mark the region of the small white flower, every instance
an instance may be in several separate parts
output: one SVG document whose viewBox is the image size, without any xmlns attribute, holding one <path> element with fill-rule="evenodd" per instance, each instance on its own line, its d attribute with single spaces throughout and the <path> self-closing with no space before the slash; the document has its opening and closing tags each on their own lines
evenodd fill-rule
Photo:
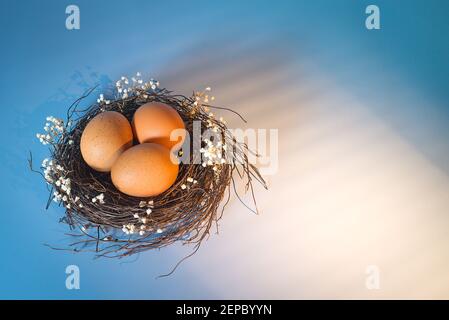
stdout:
<svg viewBox="0 0 449 320">
<path fill-rule="evenodd" d="M 98 195 L 91 199 L 92 202 L 95 203 L 98 201 L 100 204 L 104 204 L 105 203 L 104 198 L 104 194 L 102 193 Z"/>
<path fill-rule="evenodd" d="M 146 214 L 149 215 L 153 212 L 152 211 L 149 207 L 146 211 Z"/>
</svg>

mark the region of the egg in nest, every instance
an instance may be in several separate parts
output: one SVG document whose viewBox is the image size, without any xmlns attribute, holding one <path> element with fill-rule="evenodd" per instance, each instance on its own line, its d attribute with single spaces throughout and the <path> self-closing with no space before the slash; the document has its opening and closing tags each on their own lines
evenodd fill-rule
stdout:
<svg viewBox="0 0 449 320">
<path fill-rule="evenodd" d="M 132 123 L 134 133 L 139 143 L 144 143 L 148 142 L 160 144 L 170 149 L 181 146 L 185 138 L 186 133 L 184 123 L 181 117 L 174 108 L 164 103 L 158 102 L 149 102 L 139 107 L 135 112 Z M 171 136 L 172 132 L 174 140 L 171 140 Z"/>
<path fill-rule="evenodd" d="M 117 160 L 113 166 L 111 172 L 111 178 L 113 183 L 118 190 L 128 195 L 138 197 L 148 197 L 158 195 L 170 188 L 177 178 L 179 167 L 178 163 L 172 161 L 170 150 L 165 146 L 153 143 L 144 143 L 135 146 L 125 151 Z"/>
<path fill-rule="evenodd" d="M 88 123 L 83 132 L 81 137 L 80 146 L 82 156 L 86 163 L 92 168 L 97 171 L 104 172 L 110 171 L 113 165 L 123 152 L 132 146 L 133 140 L 133 135 L 131 126 L 126 117 L 119 113 L 114 111 L 101 112 Z"/>
</svg>

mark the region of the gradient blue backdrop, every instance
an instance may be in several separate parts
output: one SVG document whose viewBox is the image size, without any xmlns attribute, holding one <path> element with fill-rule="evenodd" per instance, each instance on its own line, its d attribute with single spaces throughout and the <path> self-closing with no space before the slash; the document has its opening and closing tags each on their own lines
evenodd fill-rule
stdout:
<svg viewBox="0 0 449 320">
<path fill-rule="evenodd" d="M 1 229 L 0 258 L 0 298 L 221 298 L 220 294 L 210 292 L 182 268 L 169 279 L 155 280 L 156 276 L 167 271 L 187 250 L 174 248 L 146 254 L 125 261 L 95 260 L 88 254 L 76 255 L 52 251 L 42 244 L 63 242 L 65 227 L 56 222 L 62 210 L 53 205 L 48 211 L 44 210 L 47 193 L 39 177 L 30 173 L 27 167 L 28 150 L 32 151 L 39 164 L 46 152 L 34 137 L 39 132 L 47 115 L 61 116 L 69 103 L 82 93 L 84 89 L 96 83 L 106 84 L 122 75 L 140 71 L 158 78 L 164 85 L 164 69 L 174 62 L 196 53 L 188 48 L 207 39 L 215 39 L 215 51 L 225 50 L 238 41 L 261 39 L 262 49 L 271 50 L 271 39 L 276 38 L 295 56 L 310 59 L 323 70 L 328 70 L 337 81 L 361 100 L 382 101 L 386 91 L 392 93 L 398 79 L 432 99 L 433 105 L 422 101 L 422 107 L 412 107 L 399 103 L 393 110 L 374 110 L 443 170 L 449 171 L 448 143 L 449 132 L 448 78 L 449 36 L 448 1 L 199 1 L 16 1 L 2 0 L 0 4 L 1 135 L 0 156 L 2 182 L 0 186 Z M 376 3 L 381 9 L 381 31 L 368 31 L 364 26 L 366 5 Z M 81 30 L 69 31 L 65 28 L 65 7 L 76 3 L 81 9 Z M 77 264 L 81 270 L 81 290 L 68 291 L 65 287 L 65 266 Z M 383 78 L 383 69 L 393 72 L 398 78 Z M 412 129 L 408 121 L 422 121 L 422 126 Z M 197 85 L 209 84 L 207 78 Z"/>
</svg>

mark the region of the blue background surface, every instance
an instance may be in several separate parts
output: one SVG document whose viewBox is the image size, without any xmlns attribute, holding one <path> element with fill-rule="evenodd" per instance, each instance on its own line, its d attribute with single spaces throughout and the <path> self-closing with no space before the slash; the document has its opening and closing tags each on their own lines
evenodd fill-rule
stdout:
<svg viewBox="0 0 449 320">
<path fill-rule="evenodd" d="M 99 1 L 4 1 L 0 2 L 0 29 L 1 49 L 0 56 L 1 120 L 0 169 L 2 180 L 0 187 L 1 230 L 0 257 L 0 298 L 68 298 L 223 298 L 217 291 L 211 292 L 185 269 L 181 269 L 168 279 L 155 280 L 156 276 L 169 270 L 189 249 L 176 247 L 141 255 L 124 261 L 94 260 L 90 254 L 73 254 L 51 251 L 44 243 L 60 243 L 64 238 L 65 227 L 57 222 L 63 209 L 53 206 L 45 212 L 46 190 L 39 176 L 30 173 L 27 167 L 28 151 L 32 151 L 38 164 L 47 154 L 34 136 L 41 131 L 46 115 L 62 116 L 68 105 L 87 88 L 98 83 L 107 84 L 122 75 L 130 75 L 138 71 L 159 79 L 163 86 L 172 81 L 165 78 L 164 70 L 195 56 L 198 48 L 204 53 L 226 52 L 237 43 L 245 43 L 257 39 L 261 55 L 271 51 L 274 42 L 296 59 L 305 59 L 313 63 L 361 100 L 382 101 L 388 95 L 397 100 L 396 108 L 386 110 L 381 107 L 373 107 L 373 111 L 444 171 L 449 172 L 449 87 L 449 40 L 448 1 L 374 1 L 381 9 L 381 31 L 368 31 L 364 26 L 366 1 Z M 65 266 L 77 264 L 81 268 L 82 290 L 66 290 L 65 285 Z M 78 4 L 81 12 L 81 30 L 70 31 L 65 28 L 65 7 L 70 4 Z M 393 95 L 398 82 L 421 93 L 422 100 L 413 105 L 403 104 L 403 96 Z M 207 73 L 195 87 L 187 87 L 185 93 L 208 84 Z M 385 77 L 383 70 L 387 70 L 395 77 Z M 409 126 L 410 122 L 420 123 L 419 127 Z M 291 68 L 298 68 L 293 62 Z"/>
</svg>

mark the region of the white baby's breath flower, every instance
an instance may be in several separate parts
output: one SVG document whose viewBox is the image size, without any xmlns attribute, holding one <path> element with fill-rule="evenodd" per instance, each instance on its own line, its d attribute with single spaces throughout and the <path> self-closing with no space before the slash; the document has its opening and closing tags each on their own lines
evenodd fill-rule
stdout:
<svg viewBox="0 0 449 320">
<path fill-rule="evenodd" d="M 123 225 L 122 230 L 124 233 L 129 234 L 134 234 L 136 230 L 136 228 L 134 224 L 125 224 L 127 225 Z"/>
<path fill-rule="evenodd" d="M 98 201 L 100 204 L 104 204 L 105 203 L 104 199 L 104 195 L 105 194 L 101 193 L 100 194 L 96 196 L 91 199 L 92 202 L 95 203 Z"/>
</svg>

